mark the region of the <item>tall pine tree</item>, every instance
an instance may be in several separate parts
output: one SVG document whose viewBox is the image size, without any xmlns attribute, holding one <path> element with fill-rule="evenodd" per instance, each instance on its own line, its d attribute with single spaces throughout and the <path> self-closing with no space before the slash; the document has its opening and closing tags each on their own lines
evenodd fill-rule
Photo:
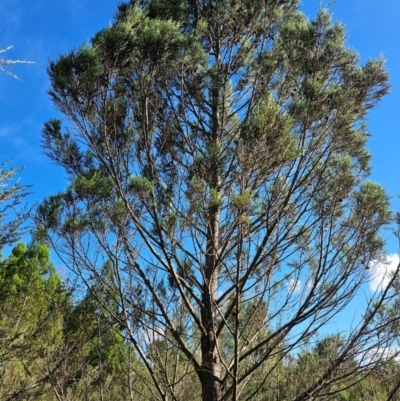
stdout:
<svg viewBox="0 0 400 401">
<path fill-rule="evenodd" d="M 120 4 L 112 25 L 96 34 L 91 42 L 51 62 L 48 70 L 51 81 L 50 97 L 70 123 L 63 131 L 59 120 L 49 120 L 43 128 L 43 147 L 50 158 L 65 169 L 71 180 L 67 190 L 47 199 L 38 209 L 37 220 L 43 233 L 76 274 L 90 286 L 94 283 L 109 297 L 110 312 L 148 370 L 152 382 L 145 381 L 155 399 L 187 399 L 183 388 L 201 388 L 201 394 L 190 395 L 208 401 L 252 399 L 268 384 L 270 394 L 279 394 L 271 378 L 286 356 L 311 339 L 315 333 L 346 307 L 370 276 L 365 267 L 382 254 L 383 241 L 378 232 L 390 222 L 388 195 L 378 184 L 367 181 L 370 156 L 365 146 L 369 136 L 365 121 L 367 114 L 388 91 L 388 76 L 382 59 L 371 60 L 361 67 L 356 54 L 344 46 L 345 35 L 343 25 L 332 22 L 329 13 L 322 9 L 312 22 L 299 12 L 297 0 L 178 0 L 170 1 L 148 0 Z M 392 338 L 387 323 L 376 318 L 380 306 L 392 298 L 391 286 L 397 273 L 386 290 L 372 295 L 366 310 L 351 333 L 339 345 L 333 357 L 289 396 L 297 401 L 335 393 L 334 384 L 358 378 L 381 358 L 362 358 L 368 350 L 388 348 Z M 99 274 L 107 262 L 108 276 Z M 359 361 L 352 370 L 346 369 L 350 362 Z"/>
</svg>

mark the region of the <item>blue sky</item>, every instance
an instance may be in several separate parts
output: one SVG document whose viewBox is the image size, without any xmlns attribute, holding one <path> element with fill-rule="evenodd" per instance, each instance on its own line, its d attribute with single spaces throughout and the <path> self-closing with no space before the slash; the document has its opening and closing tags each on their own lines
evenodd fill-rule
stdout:
<svg viewBox="0 0 400 401">
<path fill-rule="evenodd" d="M 43 122 L 60 115 L 51 103 L 46 92 L 49 87 L 46 68 L 49 59 L 53 59 L 90 39 L 96 32 L 110 23 L 119 0 L 98 1 L 94 0 L 39 0 L 34 2 L 25 0 L 0 0 L 0 12 L 2 16 L 0 49 L 13 44 L 13 49 L 1 55 L 7 59 L 23 59 L 35 61 L 35 65 L 20 65 L 12 69 L 24 82 L 20 82 L 0 73 L 0 162 L 12 158 L 12 166 L 25 166 L 25 170 L 19 175 L 22 184 L 33 184 L 33 194 L 28 198 L 29 203 L 39 202 L 45 197 L 66 187 L 65 173 L 54 165 L 43 155 L 40 146 L 40 133 Z M 387 66 L 391 74 L 392 92 L 369 117 L 369 128 L 373 135 L 369 143 L 369 149 L 373 155 L 372 166 L 372 179 L 381 183 L 392 197 L 395 205 L 397 202 L 397 195 L 400 191 L 400 179 L 397 174 L 398 166 L 397 151 L 400 147 L 399 125 L 400 81 L 400 26 L 398 22 L 400 14 L 400 2 L 393 0 L 339 0 L 333 4 L 331 8 L 336 20 L 340 20 L 346 25 L 348 37 L 347 44 L 359 53 L 361 62 L 382 55 L 387 59 Z M 306 15 L 312 18 L 320 4 L 320 0 L 304 0 L 302 8 Z M 388 240 L 388 253 L 398 252 L 395 240 Z"/>
<path fill-rule="evenodd" d="M 46 157 L 42 155 L 39 143 L 42 124 L 47 120 L 58 115 L 47 94 L 49 83 L 46 72 L 48 60 L 57 58 L 58 54 L 63 54 L 89 40 L 96 32 L 110 23 L 118 1 L 74 0 L 65 1 L 53 0 L 41 0 L 33 2 L 24 0 L 0 0 L 0 11 L 2 18 L 0 38 L 0 49 L 13 44 L 13 49 L 1 55 L 6 59 L 23 59 L 35 61 L 35 65 L 22 65 L 14 67 L 11 71 L 21 78 L 23 82 L 15 81 L 5 74 L 0 74 L 0 161 L 12 158 L 12 164 L 16 166 L 25 165 L 25 171 L 20 174 L 22 184 L 34 184 L 33 193 L 28 202 L 38 202 L 45 196 L 64 188 L 66 183 L 63 171 L 52 165 Z"/>
</svg>

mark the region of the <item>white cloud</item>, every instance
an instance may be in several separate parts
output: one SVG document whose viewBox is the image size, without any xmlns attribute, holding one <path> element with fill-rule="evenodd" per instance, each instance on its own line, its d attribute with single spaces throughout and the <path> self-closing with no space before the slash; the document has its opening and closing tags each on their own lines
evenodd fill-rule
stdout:
<svg viewBox="0 0 400 401">
<path fill-rule="evenodd" d="M 301 283 L 300 279 L 288 278 L 287 288 L 290 293 L 296 293 L 300 292 L 301 288 Z"/>
<path fill-rule="evenodd" d="M 395 253 L 393 254 L 387 255 L 383 258 L 378 260 L 374 260 L 369 263 L 371 281 L 370 282 L 370 289 L 373 291 L 381 290 L 387 286 L 390 280 L 391 276 L 396 270 L 399 265 L 400 259 L 399 254 Z"/>
<path fill-rule="evenodd" d="M 381 347 L 375 347 L 365 351 L 361 351 L 356 357 L 356 359 L 360 366 L 367 366 L 371 364 L 375 364 L 381 361 L 387 361 L 393 359 L 398 362 L 400 361 L 400 351 L 399 347 L 389 347 L 385 348 Z"/>
</svg>

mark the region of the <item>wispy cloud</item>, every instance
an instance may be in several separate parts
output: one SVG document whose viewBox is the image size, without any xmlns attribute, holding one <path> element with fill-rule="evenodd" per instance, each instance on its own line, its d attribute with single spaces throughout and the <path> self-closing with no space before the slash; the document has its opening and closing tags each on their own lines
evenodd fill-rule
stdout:
<svg viewBox="0 0 400 401">
<path fill-rule="evenodd" d="M 370 289 L 373 291 L 381 290 L 387 286 L 393 273 L 395 272 L 399 265 L 400 259 L 399 255 L 396 253 L 384 256 L 381 260 L 374 260 L 369 263 L 371 281 L 370 282 Z"/>
<path fill-rule="evenodd" d="M 358 360 L 359 366 L 365 367 L 371 364 L 376 364 L 381 361 L 385 361 L 394 360 L 399 363 L 400 359 L 400 351 L 399 347 L 389 346 L 387 347 L 374 347 L 367 350 L 360 350 L 359 354 L 356 357 L 357 362 Z"/>
<path fill-rule="evenodd" d="M 297 278 L 288 278 L 287 288 L 290 293 L 296 293 L 300 292 L 301 288 L 301 280 Z"/>
</svg>

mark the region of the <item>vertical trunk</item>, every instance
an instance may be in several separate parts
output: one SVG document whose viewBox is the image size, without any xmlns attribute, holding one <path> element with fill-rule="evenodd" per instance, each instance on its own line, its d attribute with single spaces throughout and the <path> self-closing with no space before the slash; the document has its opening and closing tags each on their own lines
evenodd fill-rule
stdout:
<svg viewBox="0 0 400 401">
<path fill-rule="evenodd" d="M 205 272 L 205 280 L 203 288 L 203 292 L 201 316 L 205 331 L 202 335 L 201 350 L 202 348 L 202 370 L 201 374 L 202 396 L 202 401 L 219 401 L 221 397 L 220 372 L 220 360 L 217 347 L 216 327 L 216 306 L 215 301 L 218 279 L 217 252 L 218 230 L 218 223 L 219 214 L 213 215 L 213 220 L 208 232 L 207 250 Z"/>
<path fill-rule="evenodd" d="M 217 197 L 211 200 L 207 217 L 208 225 L 207 229 L 203 292 L 202 298 L 201 317 L 204 329 L 201 340 L 202 360 L 201 373 L 200 373 L 202 389 L 202 401 L 221 401 L 221 384 L 220 380 L 221 370 L 221 363 L 217 344 L 216 325 L 217 312 L 216 303 L 216 295 L 218 286 L 219 268 L 219 254 L 220 218 L 221 206 L 218 201 L 221 191 L 221 167 L 219 157 L 216 150 L 220 141 L 220 117 L 222 74 L 223 70 L 220 53 L 220 35 L 221 25 L 217 22 L 211 31 L 212 43 L 211 47 L 215 54 L 215 64 L 217 72 L 212 74 L 212 89 L 211 93 L 212 113 L 211 131 L 209 139 L 212 151 L 208 174 L 209 180 L 210 198 Z"/>
<path fill-rule="evenodd" d="M 216 294 L 218 285 L 219 267 L 218 255 L 219 243 L 219 231 L 220 207 L 218 197 L 220 193 L 220 166 L 218 158 L 214 153 L 212 162 L 210 166 L 209 175 L 210 179 L 209 183 L 210 191 L 214 191 L 214 195 L 217 194 L 217 199 L 214 199 L 215 204 L 211 203 L 208 212 L 207 243 L 206 248 L 204 272 L 204 280 L 202 301 L 201 316 L 203 326 L 205 330 L 202 335 L 201 347 L 202 351 L 202 370 L 201 374 L 202 396 L 202 401 L 219 401 L 221 397 L 220 368 L 220 359 L 217 346 L 216 325 L 217 310 L 216 305 Z M 217 145 L 219 141 L 218 133 L 219 131 L 219 100 L 220 83 L 218 77 L 215 80 L 213 90 L 213 117 L 211 137 L 211 143 Z"/>
</svg>

